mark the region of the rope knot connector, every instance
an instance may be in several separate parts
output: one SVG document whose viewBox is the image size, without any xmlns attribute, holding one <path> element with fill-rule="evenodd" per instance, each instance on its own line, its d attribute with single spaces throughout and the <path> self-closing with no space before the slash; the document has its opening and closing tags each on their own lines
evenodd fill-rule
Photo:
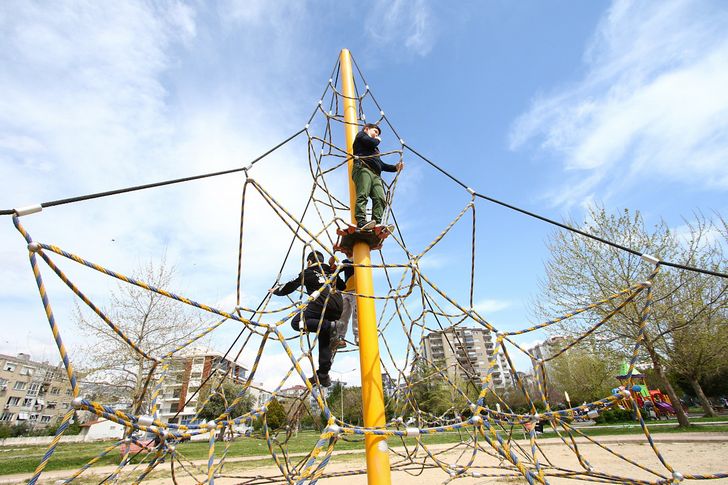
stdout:
<svg viewBox="0 0 728 485">
<path fill-rule="evenodd" d="M 30 242 L 27 247 L 30 253 L 35 253 L 39 252 L 42 248 L 40 244 L 36 242 Z"/>
<path fill-rule="evenodd" d="M 654 256 L 647 254 L 642 254 L 641 257 L 643 260 L 649 263 L 656 265 L 660 262 L 660 260 Z"/>
<path fill-rule="evenodd" d="M 144 427 L 150 426 L 153 424 L 154 420 L 153 416 L 147 415 L 140 415 L 138 419 L 137 423 L 142 426 L 146 426 Z"/>
<path fill-rule="evenodd" d="M 42 211 L 42 204 L 37 204 L 33 205 L 14 209 L 15 214 L 19 217 L 32 214 L 37 213 Z"/>
</svg>

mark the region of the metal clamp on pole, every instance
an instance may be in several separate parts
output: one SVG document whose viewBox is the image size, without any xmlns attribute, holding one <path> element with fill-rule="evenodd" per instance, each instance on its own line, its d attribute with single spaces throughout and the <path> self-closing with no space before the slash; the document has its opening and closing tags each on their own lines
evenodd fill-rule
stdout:
<svg viewBox="0 0 728 485">
<path fill-rule="evenodd" d="M 19 217 L 32 214 L 37 213 L 42 211 L 42 204 L 37 204 L 20 208 L 14 209 L 15 214 Z"/>
</svg>

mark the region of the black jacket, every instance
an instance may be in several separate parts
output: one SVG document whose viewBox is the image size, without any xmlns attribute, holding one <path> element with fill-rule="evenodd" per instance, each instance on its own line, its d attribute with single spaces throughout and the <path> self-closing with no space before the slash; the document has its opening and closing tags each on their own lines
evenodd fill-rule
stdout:
<svg viewBox="0 0 728 485">
<path fill-rule="evenodd" d="M 356 136 L 353 145 L 353 154 L 359 158 L 369 168 L 379 176 L 382 171 L 391 172 L 397 172 L 396 166 L 383 162 L 379 156 L 379 151 L 378 146 L 381 140 L 371 137 L 362 130 Z"/>
<path fill-rule="evenodd" d="M 296 291 L 303 283 L 307 294 L 311 295 L 322 287 L 326 280 L 330 277 L 331 271 L 328 265 L 313 265 L 306 268 L 294 279 L 276 288 L 272 293 L 278 296 L 284 296 Z M 325 287 L 321 292 L 317 298 L 309 304 L 308 309 L 320 314 L 323 309 L 324 304 L 326 301 L 326 316 L 333 315 L 338 312 L 339 316 L 343 306 L 343 302 L 341 294 L 337 292 L 331 293 L 329 287 Z M 335 286 L 337 290 L 345 290 L 345 284 L 338 274 L 332 282 Z"/>
</svg>

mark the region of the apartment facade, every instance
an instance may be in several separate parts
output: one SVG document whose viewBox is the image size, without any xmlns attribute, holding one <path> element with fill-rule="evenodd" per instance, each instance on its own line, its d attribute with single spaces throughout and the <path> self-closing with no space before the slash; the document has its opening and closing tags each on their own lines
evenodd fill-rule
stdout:
<svg viewBox="0 0 728 485">
<path fill-rule="evenodd" d="M 488 372 L 488 364 L 496 352 L 495 335 L 487 329 L 481 328 L 459 327 L 451 327 L 445 330 L 432 332 L 423 338 L 420 344 L 421 353 L 425 359 L 447 369 L 449 376 L 452 380 L 465 381 L 471 380 L 482 384 Z M 515 383 L 503 354 L 498 352 L 495 367 L 492 371 L 491 384 L 496 389 L 505 390 L 513 387 Z"/>
<path fill-rule="evenodd" d="M 0 425 L 17 425 L 24 424 L 33 428 L 41 428 L 57 424 L 60 419 L 67 411 L 73 398 L 72 389 L 65 370 L 62 364 L 54 365 L 44 362 L 33 362 L 29 354 L 20 353 L 15 356 L 0 354 L 0 403 L 3 407 L 0 413 Z"/>
<path fill-rule="evenodd" d="M 175 357 L 171 360 L 167 374 L 162 384 L 160 415 L 162 421 L 181 424 L 190 424 L 196 414 L 200 396 L 198 391 L 203 382 L 213 373 L 223 376 L 227 373 L 227 378 L 241 385 L 248 376 L 248 369 L 217 352 L 209 350 L 195 349 L 186 354 Z"/>
<path fill-rule="evenodd" d="M 561 336 L 551 336 L 544 341 L 526 350 L 533 356 L 532 363 L 535 364 L 534 360 L 541 360 L 549 358 L 562 349 L 565 343 L 565 338 Z"/>
</svg>

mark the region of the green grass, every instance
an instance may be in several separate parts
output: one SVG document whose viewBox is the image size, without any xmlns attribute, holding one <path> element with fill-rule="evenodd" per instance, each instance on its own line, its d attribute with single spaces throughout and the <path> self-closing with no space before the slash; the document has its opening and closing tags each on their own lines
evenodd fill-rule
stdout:
<svg viewBox="0 0 728 485">
<path fill-rule="evenodd" d="M 693 417 L 689 418 L 691 423 L 704 423 L 715 422 L 728 421 L 728 414 L 723 416 L 713 417 Z M 639 424 L 635 421 L 630 420 L 628 421 L 609 422 L 603 423 L 599 423 L 595 426 L 613 426 L 626 425 L 630 424 L 634 425 Z M 668 423 L 677 424 L 677 420 L 674 418 L 667 420 L 653 420 L 647 421 L 648 425 L 651 425 L 655 423 Z"/>
<path fill-rule="evenodd" d="M 638 435 L 643 434 L 642 428 L 638 425 L 634 427 L 634 423 L 630 423 L 631 426 L 618 426 L 625 423 L 614 423 L 612 428 L 603 427 L 597 426 L 578 428 L 580 432 L 588 436 L 630 435 Z M 687 428 L 679 428 L 675 422 L 670 426 L 648 426 L 650 434 L 675 433 L 692 432 L 705 433 L 728 432 L 728 425 L 702 426 L 697 426 L 693 425 Z M 546 432 L 540 437 L 557 437 L 556 433 L 552 431 L 547 430 L 551 428 L 546 428 Z"/>
<path fill-rule="evenodd" d="M 94 442 L 92 443 L 61 443 L 56 449 L 45 470 L 73 470 L 78 469 L 114 442 Z M 46 451 L 47 446 L 30 445 L 0 447 L 0 468 L 3 474 L 32 473 Z M 265 440 L 253 438 L 240 438 L 230 443 L 228 457 L 238 457 L 268 455 L 269 451 Z M 298 437 L 290 438 L 287 448 L 289 453 L 305 453 L 312 450 L 320 434 L 310 431 L 299 433 Z M 181 443 L 177 448 L 188 460 L 206 460 L 209 446 L 207 441 Z M 363 437 L 350 436 L 336 443 L 336 450 L 364 450 Z M 450 433 L 424 436 L 423 441 L 429 444 L 459 442 L 459 435 Z M 120 455 L 116 448 L 93 466 L 114 465 L 118 463 Z M 220 456 L 226 444 L 218 442 L 216 446 L 216 455 Z M 392 447 L 402 443 L 398 440 L 389 440 Z M 407 439 L 408 444 L 414 444 L 414 439 Z M 141 453 L 135 463 L 142 459 Z"/>
<path fill-rule="evenodd" d="M 76 470 L 109 446 L 112 442 L 94 442 L 92 443 L 60 443 L 45 470 Z M 46 446 L 0 446 L 0 468 L 3 474 L 32 473 L 46 450 Z M 238 457 L 268 455 L 269 451 L 264 440 L 252 438 L 240 438 L 231 442 L 228 457 Z M 312 449 L 318 438 L 318 433 L 308 431 L 299 433 L 298 437 L 291 438 L 287 447 L 289 453 L 306 453 Z M 673 426 L 650 427 L 651 434 L 690 432 L 728 432 L 728 425 L 715 425 L 713 426 L 694 426 L 684 429 Z M 596 426 L 579 429 L 588 436 L 631 435 L 643 434 L 641 428 L 637 427 L 604 428 Z M 179 444 L 178 449 L 188 460 L 207 460 L 208 445 L 206 441 Z M 421 437 L 426 444 L 456 443 L 461 439 L 458 433 L 440 433 Z M 363 441 L 361 436 L 349 436 L 336 444 L 336 451 L 355 450 L 363 450 Z M 113 465 L 118 463 L 120 455 L 117 448 L 94 466 Z M 216 456 L 220 456 L 224 448 L 224 443 L 216 443 Z M 557 437 L 547 426 L 546 431 L 540 438 Z M 518 439 L 525 437 L 521 429 L 513 431 L 513 438 Z M 401 444 L 400 439 L 389 439 L 390 446 L 397 446 Z M 272 464 L 272 460 L 264 460 L 257 465 Z M 414 439 L 406 438 L 406 444 L 414 444 Z M 136 461 L 143 459 L 141 454 Z"/>
</svg>

